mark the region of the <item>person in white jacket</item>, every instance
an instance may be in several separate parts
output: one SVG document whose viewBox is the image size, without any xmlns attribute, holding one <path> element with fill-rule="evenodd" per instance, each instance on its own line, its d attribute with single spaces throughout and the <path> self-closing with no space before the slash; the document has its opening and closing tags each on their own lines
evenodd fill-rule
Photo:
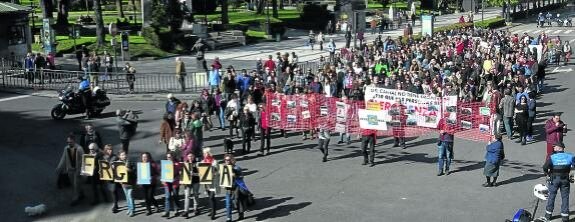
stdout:
<svg viewBox="0 0 575 222">
<path fill-rule="evenodd" d="M 321 52 L 323 49 L 323 44 L 325 40 L 324 34 L 322 32 L 318 32 L 320 33 L 316 36 L 316 41 L 319 45 L 320 49 Z"/>
</svg>

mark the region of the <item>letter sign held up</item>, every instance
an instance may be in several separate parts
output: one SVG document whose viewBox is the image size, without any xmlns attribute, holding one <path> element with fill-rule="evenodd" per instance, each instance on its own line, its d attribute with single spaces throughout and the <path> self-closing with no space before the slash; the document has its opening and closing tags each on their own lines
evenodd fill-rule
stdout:
<svg viewBox="0 0 575 222">
<path fill-rule="evenodd" d="M 99 173 L 100 177 L 100 180 L 111 181 L 113 180 L 113 171 L 109 162 L 101 160 L 99 161 L 100 169 Z"/>
<path fill-rule="evenodd" d="M 198 163 L 198 168 L 200 180 L 200 184 L 212 184 L 213 182 L 213 178 L 212 165 L 209 163 Z"/>
<path fill-rule="evenodd" d="M 221 164 L 220 165 L 221 172 L 220 181 L 220 186 L 226 188 L 231 188 L 233 183 L 233 169 L 231 165 Z"/>
<path fill-rule="evenodd" d="M 88 176 L 93 176 L 95 168 L 95 157 L 94 155 L 84 154 L 82 163 L 83 165 L 81 169 L 81 175 Z"/>
<path fill-rule="evenodd" d="M 128 175 L 126 163 L 119 161 L 113 163 L 114 165 L 114 182 L 121 183 L 127 183 L 128 181 Z"/>
</svg>

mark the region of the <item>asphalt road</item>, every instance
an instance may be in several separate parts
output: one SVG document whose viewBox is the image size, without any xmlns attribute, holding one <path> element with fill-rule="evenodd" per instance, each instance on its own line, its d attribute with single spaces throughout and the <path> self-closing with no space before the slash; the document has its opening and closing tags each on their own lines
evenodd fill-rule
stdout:
<svg viewBox="0 0 575 222">
<path fill-rule="evenodd" d="M 533 209 L 535 199 L 532 194 L 532 189 L 535 184 L 544 182 L 541 170 L 545 154 L 545 142 L 536 142 L 523 146 L 505 139 L 506 160 L 501 170 L 500 186 L 491 188 L 480 187 L 484 180 L 482 173 L 485 144 L 463 140 L 455 140 L 455 158 L 451 175 L 436 177 L 437 165 L 436 135 L 428 135 L 408 141 L 407 149 L 391 148 L 392 142 L 391 138 L 379 138 L 377 147 L 376 166 L 372 168 L 363 166 L 358 142 L 349 145 L 335 145 L 337 138 L 332 137 L 330 157 L 326 163 L 321 163 L 321 154 L 315 147 L 316 141 L 302 141 L 298 134 L 285 138 L 275 138 L 272 142 L 273 148 L 271 156 L 258 157 L 255 153 L 239 157 L 238 164 L 244 168 L 246 182 L 256 195 L 257 205 L 246 214 L 246 221 L 490 221 L 501 221 L 512 216 L 518 208 Z M 137 216 L 131 219 L 122 212 L 115 214 L 109 213 L 110 203 L 90 207 L 91 191 L 86 185 L 87 199 L 82 205 L 72 208 L 68 206 L 71 196 L 70 190 L 57 190 L 55 184 L 56 179 L 54 171 L 65 144 L 65 135 L 71 132 L 80 132 L 83 121 L 79 116 L 69 117 L 62 121 L 50 120 L 49 109 L 57 102 L 53 99 L 0 93 L 0 150 L 4 151 L 0 158 L 0 165 L 4 170 L 0 177 L 0 195 L 4 201 L 0 202 L 0 213 L 3 221 L 152 221 L 165 220 L 158 214 L 145 217 L 141 195 L 136 194 Z M 91 120 L 103 136 L 105 143 L 111 143 L 119 150 L 118 134 L 112 112 L 118 108 L 142 111 L 139 128 L 132 145 L 130 158 L 135 159 L 140 152 L 149 151 L 158 159 L 163 156 L 164 146 L 158 144 L 160 119 L 163 111 L 164 102 L 140 102 L 112 101 L 112 106 L 107 109 L 102 118 Z M 547 92 L 538 102 L 538 118 L 535 124 L 537 139 L 541 141 L 544 121 L 557 111 L 564 112 L 563 119 L 569 125 L 575 123 L 575 118 L 572 111 L 574 90 L 570 88 L 569 82 L 575 81 L 575 72 L 561 72 L 547 75 Z M 207 146 L 212 146 L 218 155 L 224 150 L 221 144 L 225 134 L 221 131 L 205 132 Z M 36 218 L 28 218 L 24 213 L 24 206 L 46 203 L 49 210 L 47 215 Z M 193 221 L 207 221 L 205 195 L 201 195 L 201 214 Z M 569 131 L 566 140 L 567 150 L 573 152 L 573 132 Z M 225 221 L 222 195 L 220 195 L 220 208 L 217 221 Z M 537 214 L 542 217 L 544 206 L 542 202 Z M 554 210 L 558 215 L 559 199 Z M 182 217 L 171 221 L 183 221 Z M 572 200 L 571 209 L 575 208 Z"/>
</svg>

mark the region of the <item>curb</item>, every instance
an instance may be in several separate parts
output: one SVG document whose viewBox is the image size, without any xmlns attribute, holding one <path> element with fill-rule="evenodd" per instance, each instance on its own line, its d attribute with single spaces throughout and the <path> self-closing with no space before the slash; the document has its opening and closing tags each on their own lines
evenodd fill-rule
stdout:
<svg viewBox="0 0 575 222">
<path fill-rule="evenodd" d="M 159 93 L 155 94 L 144 93 L 140 94 L 131 94 L 123 95 L 111 94 L 107 94 L 111 101 L 132 101 L 136 102 L 155 101 L 166 101 L 166 97 L 167 93 Z M 28 95 L 38 97 L 50 98 L 57 99 L 59 95 L 55 92 L 50 90 L 39 90 L 37 91 L 29 89 L 5 88 L 1 88 L 0 92 L 7 93 L 24 95 Z M 172 93 L 177 98 L 186 101 L 190 101 L 198 98 L 199 93 L 191 94 L 184 94 Z"/>
</svg>

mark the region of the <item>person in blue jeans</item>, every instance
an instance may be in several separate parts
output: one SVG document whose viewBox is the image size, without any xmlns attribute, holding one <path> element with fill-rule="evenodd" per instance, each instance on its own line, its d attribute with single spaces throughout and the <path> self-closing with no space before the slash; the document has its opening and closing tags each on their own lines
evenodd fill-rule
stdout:
<svg viewBox="0 0 575 222">
<path fill-rule="evenodd" d="M 246 199 L 241 193 L 236 183 L 231 183 L 233 184 L 231 188 L 226 188 L 225 204 L 226 208 L 226 222 L 232 222 L 232 213 L 234 206 L 238 213 L 238 220 L 244 220 L 244 212 L 247 207 Z M 240 167 L 236 165 L 236 161 L 232 154 L 226 154 L 224 157 L 224 161 L 225 165 L 233 165 L 233 176 L 232 181 L 239 180 L 243 179 L 242 171 Z"/>
<path fill-rule="evenodd" d="M 127 206 L 127 212 L 126 212 L 128 216 L 132 217 L 134 216 L 135 208 L 134 200 L 132 196 L 134 183 L 135 181 L 134 168 L 132 164 L 128 162 L 127 157 L 126 151 L 121 150 L 119 153 L 119 161 L 123 162 L 127 165 L 126 166 L 128 173 L 127 178 L 128 176 L 128 182 L 126 183 L 120 183 L 124 192 L 126 200 Z"/>
<path fill-rule="evenodd" d="M 181 166 L 179 160 L 175 160 L 174 155 L 171 151 L 166 154 L 166 159 L 173 162 L 174 168 L 173 166 L 174 171 L 173 182 L 164 182 L 165 200 L 165 213 L 161 216 L 166 218 L 170 218 L 170 211 L 172 207 L 175 212 L 175 216 L 179 215 L 178 205 L 179 181 L 180 181 L 179 174 Z"/>
<path fill-rule="evenodd" d="M 441 120 L 439 124 L 440 133 L 439 137 L 438 146 L 438 172 L 437 177 L 445 174 L 447 175 L 451 174 L 449 170 L 451 162 L 453 158 L 453 152 L 454 136 L 447 123 L 446 123 L 448 116 L 447 116 Z"/>
<path fill-rule="evenodd" d="M 563 222 L 569 221 L 569 203 L 570 181 L 569 176 L 571 169 L 575 167 L 575 158 L 573 154 L 564 152 L 565 145 L 561 142 L 554 143 L 554 153 L 548 158 L 543 166 L 543 170 L 548 179 L 549 196 L 547 201 L 545 217 L 550 222 L 554 208 L 555 198 L 559 189 L 561 192 L 561 217 Z"/>
</svg>

